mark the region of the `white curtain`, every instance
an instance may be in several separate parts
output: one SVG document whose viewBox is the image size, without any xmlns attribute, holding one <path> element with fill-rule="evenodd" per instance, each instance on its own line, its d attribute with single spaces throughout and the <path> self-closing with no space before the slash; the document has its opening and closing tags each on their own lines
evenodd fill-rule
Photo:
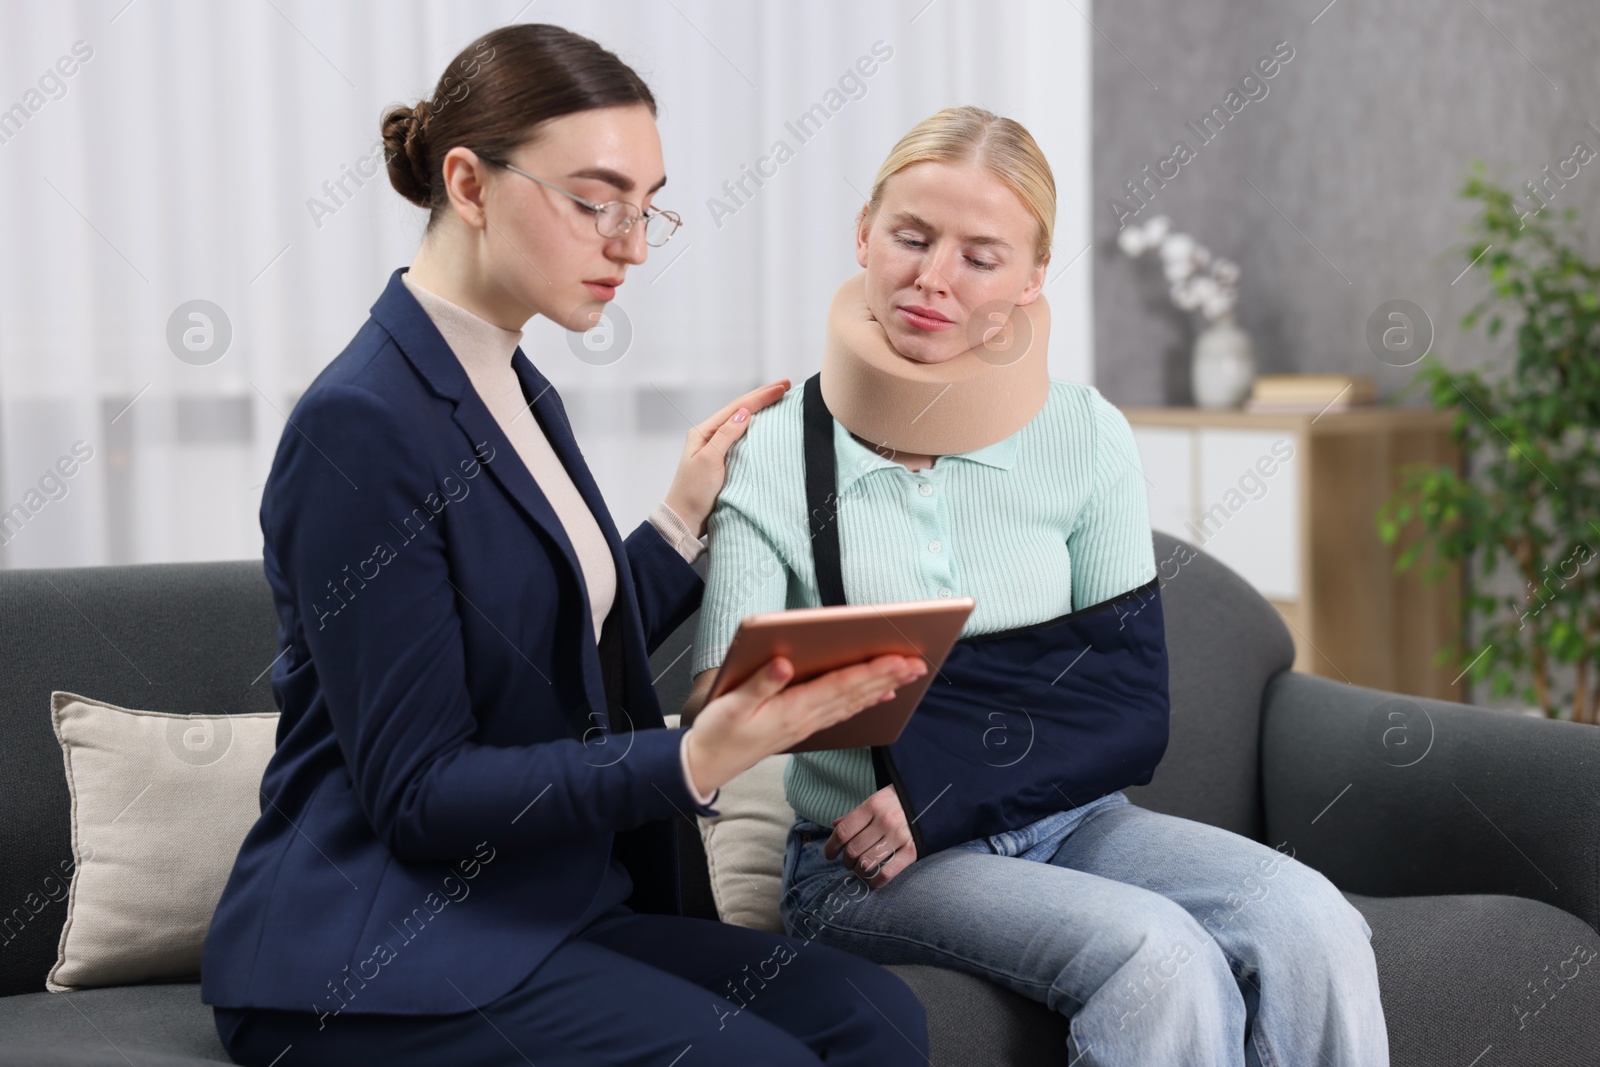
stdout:
<svg viewBox="0 0 1600 1067">
<path fill-rule="evenodd" d="M 665 493 L 688 427 L 752 385 L 787 376 L 798 385 L 819 366 L 823 318 L 832 289 L 853 270 L 852 222 L 883 156 L 910 125 L 941 107 L 973 102 L 1025 123 L 1054 167 L 1060 204 L 1051 274 L 1053 377 L 1091 381 L 1089 243 L 1089 4 L 1051 0 L 782 3 L 739 0 L 453 3 L 299 0 L 102 0 L 92 3 L 0 2 L 0 568 L 259 557 L 260 491 L 293 402 L 362 324 L 391 271 L 415 255 L 424 215 L 392 192 L 383 173 L 356 181 L 374 151 L 383 106 L 426 96 L 449 60 L 481 32 L 512 21 L 551 21 L 598 40 L 640 71 L 658 98 L 672 206 L 687 226 L 631 275 L 617 302 L 634 329 L 627 355 L 603 367 L 575 358 L 561 330 L 537 319 L 526 328 L 523 349 L 561 391 L 590 464 L 624 533 Z M 724 192 L 782 141 L 792 153 L 736 201 Z M 800 136 L 789 126 L 819 102 L 829 110 Z M 876 71 L 858 82 L 841 79 L 876 48 Z"/>
</svg>

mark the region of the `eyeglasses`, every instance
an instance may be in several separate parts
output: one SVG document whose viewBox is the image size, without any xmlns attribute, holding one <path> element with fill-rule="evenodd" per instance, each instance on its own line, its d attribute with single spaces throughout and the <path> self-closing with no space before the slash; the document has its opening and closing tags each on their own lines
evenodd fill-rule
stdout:
<svg viewBox="0 0 1600 1067">
<path fill-rule="evenodd" d="M 646 242 L 654 248 L 665 244 L 683 223 L 676 211 L 656 210 L 645 213 L 629 202 L 618 200 L 597 204 L 529 173 L 505 161 L 479 153 L 479 157 L 492 164 L 501 166 L 566 196 L 594 214 L 597 232 L 603 237 L 609 239 L 627 235 L 638 220 L 644 217 Z"/>
</svg>

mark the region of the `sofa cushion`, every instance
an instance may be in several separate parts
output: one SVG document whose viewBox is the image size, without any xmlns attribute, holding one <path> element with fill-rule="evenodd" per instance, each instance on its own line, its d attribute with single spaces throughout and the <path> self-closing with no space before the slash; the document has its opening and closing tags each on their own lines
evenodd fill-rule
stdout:
<svg viewBox="0 0 1600 1067">
<path fill-rule="evenodd" d="M 0 1047 L 0 1067 L 125 1067 L 130 1060 L 142 1067 L 188 1067 L 199 1064 L 231 1064 L 216 1035 L 211 1007 L 201 1003 L 197 983 L 148 985 L 56 995 L 34 994 L 0 999 L 0 1031 L 8 1035 Z M 907 983 L 926 1007 L 932 1064 L 938 1067 L 978 1064 L 1025 1064 L 1063 1062 L 1068 1020 L 1015 993 L 969 975 L 942 968 L 898 964 L 889 968 Z"/>
<path fill-rule="evenodd" d="M 922 1002 L 927 1019 L 931 1067 L 978 1065 L 1067 1064 L 1073 1058 L 1068 1048 L 1069 1019 L 1026 997 L 976 976 L 941 967 L 897 963 L 886 968 L 904 980 Z"/>
<path fill-rule="evenodd" d="M 139 985 L 59 994 L 37 993 L 0 998 L 0 1067 L 127 1067 L 130 1063 L 145 1067 L 185 1067 L 232 1064 L 217 1036 L 212 1008 L 201 1002 L 199 984 L 186 982 Z"/>
<path fill-rule="evenodd" d="M 1468 1064 L 1492 1047 L 1481 1063 L 1545 1065 L 1593 1063 L 1592 1019 L 1600 1018 L 1600 983 L 1594 962 L 1563 967 L 1577 946 L 1597 949 L 1595 934 L 1577 918 L 1538 902 L 1495 896 L 1375 898 L 1346 894 L 1371 924 L 1390 1036 L 1392 1067 Z M 200 1002 L 198 984 L 182 983 L 0 998 L 0 1067 L 124 1067 L 129 1062 L 158 1067 L 229 1063 L 214 1030 L 211 1009 Z M 933 1065 L 1063 1062 L 1068 1020 L 986 981 L 943 968 L 898 965 L 889 968 L 909 984 L 927 1009 Z M 1560 972 L 1569 974 L 1578 973 L 1558 988 Z"/>
<path fill-rule="evenodd" d="M 1600 1020 L 1600 938 L 1583 920 L 1550 905 L 1520 897 L 1483 895 L 1376 898 L 1345 893 L 1371 926 L 1381 994 L 1389 1032 L 1392 1067 L 1481 1063 L 1485 1067 L 1593 1064 L 1600 1056 L 1595 1020 Z"/>
<path fill-rule="evenodd" d="M 74 871 L 56 963 L 45 984 L 51 992 L 162 979 L 198 978 L 203 941 L 242 840 L 260 815 L 259 783 L 274 749 L 278 714 L 192 715 L 128 709 L 57 690 L 51 698 L 52 721 L 61 746 L 71 803 Z"/>
</svg>

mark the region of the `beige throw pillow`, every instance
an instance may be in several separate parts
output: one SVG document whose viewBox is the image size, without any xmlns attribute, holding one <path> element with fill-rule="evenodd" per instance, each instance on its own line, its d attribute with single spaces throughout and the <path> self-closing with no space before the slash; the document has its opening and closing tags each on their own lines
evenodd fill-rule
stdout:
<svg viewBox="0 0 1600 1067">
<path fill-rule="evenodd" d="M 713 894 L 720 918 L 725 922 L 775 933 L 785 933 L 779 911 L 785 844 L 795 813 L 786 800 L 782 777 L 789 754 L 769 756 L 724 786 L 715 806 L 721 815 L 715 818 L 697 817 L 705 849 Z"/>
<path fill-rule="evenodd" d="M 52 693 L 52 721 L 63 752 L 71 804 L 71 832 L 75 867 L 56 962 L 45 983 L 52 992 L 164 979 L 192 979 L 198 976 L 203 940 L 243 838 L 258 817 L 260 779 L 274 749 L 278 714 L 187 715 L 127 709 L 58 690 Z"/>
<path fill-rule="evenodd" d="M 789 754 L 781 754 L 767 757 L 723 786 L 714 807 L 722 814 L 716 817 L 696 817 L 703 843 L 714 901 L 723 922 L 776 933 L 785 933 L 779 910 L 785 844 L 795 813 L 786 800 L 783 777 Z M 678 726 L 679 715 L 666 716 L 668 727 Z"/>
</svg>

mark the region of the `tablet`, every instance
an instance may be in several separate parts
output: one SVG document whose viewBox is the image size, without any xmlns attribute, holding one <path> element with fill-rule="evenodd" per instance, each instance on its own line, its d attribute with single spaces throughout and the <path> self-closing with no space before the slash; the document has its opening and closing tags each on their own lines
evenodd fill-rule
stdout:
<svg viewBox="0 0 1600 1067">
<path fill-rule="evenodd" d="M 847 719 L 818 731 L 784 751 L 799 752 L 890 744 L 897 739 L 943 663 L 976 602 L 971 596 L 863 605 L 847 605 L 757 613 L 743 618 L 712 686 L 707 702 L 737 687 L 778 654 L 790 659 L 795 671 L 787 686 L 799 684 L 838 668 L 864 662 L 886 653 L 924 659 L 929 669 L 913 682 L 896 687 L 895 698 L 863 709 Z"/>
</svg>

